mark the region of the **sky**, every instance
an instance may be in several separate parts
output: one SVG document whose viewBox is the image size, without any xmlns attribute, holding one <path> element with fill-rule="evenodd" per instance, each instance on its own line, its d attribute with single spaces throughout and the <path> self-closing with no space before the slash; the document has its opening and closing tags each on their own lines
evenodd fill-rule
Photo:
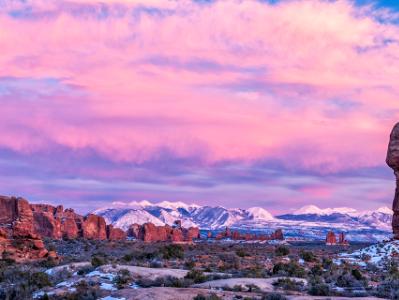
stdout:
<svg viewBox="0 0 399 300">
<path fill-rule="evenodd" d="M 385 162 L 389 133 L 399 117 L 399 1 L 321 1 L 277 1 L 210 1 L 110 0 L 101 2 L 93 0 L 26 0 L 22 1 L 0 0 L 0 194 L 22 196 L 33 202 L 59 203 L 84 213 L 115 201 L 180 201 L 205 205 L 246 208 L 260 205 L 276 215 L 309 204 L 325 207 L 348 206 L 363 210 L 392 205 L 395 178 Z"/>
</svg>

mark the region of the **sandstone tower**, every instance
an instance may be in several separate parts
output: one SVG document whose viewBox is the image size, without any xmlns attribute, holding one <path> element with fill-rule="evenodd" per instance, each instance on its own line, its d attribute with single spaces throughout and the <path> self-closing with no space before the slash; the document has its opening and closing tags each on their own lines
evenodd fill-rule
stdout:
<svg viewBox="0 0 399 300">
<path fill-rule="evenodd" d="M 392 207 L 394 213 L 392 221 L 392 226 L 394 237 L 394 239 L 399 239 L 399 122 L 394 127 L 391 133 L 390 138 L 387 155 L 386 162 L 394 171 L 396 179 L 396 188 L 395 195 Z"/>
</svg>

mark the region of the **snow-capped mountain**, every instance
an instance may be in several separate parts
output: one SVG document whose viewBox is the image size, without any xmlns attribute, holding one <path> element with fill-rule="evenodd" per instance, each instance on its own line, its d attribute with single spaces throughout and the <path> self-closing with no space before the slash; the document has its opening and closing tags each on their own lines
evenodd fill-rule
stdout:
<svg viewBox="0 0 399 300">
<path fill-rule="evenodd" d="M 346 207 L 332 208 L 321 209 L 318 207 L 314 205 L 308 205 L 296 210 L 291 214 L 296 215 L 305 215 L 309 214 L 324 215 L 330 215 L 335 213 L 344 214 L 353 214 L 357 212 L 355 209 Z"/>
<path fill-rule="evenodd" d="M 259 207 L 254 207 L 247 209 L 248 212 L 251 217 L 255 220 L 273 220 L 274 218 L 268 211 L 263 208 Z"/>
<path fill-rule="evenodd" d="M 392 211 L 386 207 L 382 207 L 374 211 L 361 212 L 351 208 L 343 207 L 322 209 L 314 205 L 305 206 L 291 213 L 274 216 L 265 209 L 260 207 L 254 207 L 247 209 L 230 208 L 206 206 L 191 205 L 181 202 L 171 202 L 165 201 L 157 203 L 152 203 L 148 201 L 132 202 L 128 203 L 115 202 L 109 207 L 98 209 L 94 213 L 103 216 L 107 223 L 126 230 L 132 224 L 136 223 L 140 224 L 151 222 L 157 225 L 173 224 L 174 220 L 181 220 L 184 228 L 194 226 L 204 229 L 219 230 L 228 227 L 237 228 L 245 230 L 270 231 L 281 227 L 288 235 L 320 239 L 324 238 L 326 232 L 331 229 L 346 232 L 349 238 L 360 240 L 375 240 L 389 237 L 391 230 Z"/>
</svg>

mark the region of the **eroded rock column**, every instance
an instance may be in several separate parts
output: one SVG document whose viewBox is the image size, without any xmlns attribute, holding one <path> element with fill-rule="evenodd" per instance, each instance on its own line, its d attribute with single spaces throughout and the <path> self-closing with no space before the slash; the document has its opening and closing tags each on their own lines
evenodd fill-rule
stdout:
<svg viewBox="0 0 399 300">
<path fill-rule="evenodd" d="M 387 157 L 386 161 L 389 167 L 393 168 L 396 179 L 396 187 L 395 196 L 392 208 L 394 213 L 392 221 L 392 226 L 394 237 L 394 239 L 399 239 L 399 122 L 394 127 L 391 133 L 390 138 L 388 149 Z"/>
</svg>

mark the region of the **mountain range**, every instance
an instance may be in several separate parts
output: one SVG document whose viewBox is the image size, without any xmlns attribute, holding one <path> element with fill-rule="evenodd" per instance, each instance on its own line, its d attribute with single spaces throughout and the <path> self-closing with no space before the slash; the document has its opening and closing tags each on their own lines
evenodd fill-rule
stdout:
<svg viewBox="0 0 399 300">
<path fill-rule="evenodd" d="M 204 230 L 210 230 L 217 231 L 229 227 L 244 231 L 255 231 L 270 232 L 278 228 L 283 229 L 286 236 L 297 239 L 323 239 L 328 230 L 346 233 L 348 239 L 355 241 L 374 241 L 390 238 L 391 232 L 392 210 L 386 207 L 382 207 L 374 211 L 360 211 L 346 207 L 321 209 L 314 205 L 305 206 L 290 213 L 274 216 L 265 209 L 260 207 L 254 207 L 246 209 L 234 208 L 227 208 L 220 206 L 201 206 L 194 204 L 187 204 L 183 202 L 171 202 L 165 201 L 157 203 L 152 203 L 148 201 L 132 202 L 128 203 L 122 202 L 113 202 L 111 206 L 98 209 L 92 213 L 102 216 L 106 220 L 107 224 L 111 224 L 115 227 L 127 230 L 132 223 L 142 224 L 148 222 L 158 225 L 172 224 L 176 220 L 181 220 L 184 228 L 194 226 Z"/>
</svg>

